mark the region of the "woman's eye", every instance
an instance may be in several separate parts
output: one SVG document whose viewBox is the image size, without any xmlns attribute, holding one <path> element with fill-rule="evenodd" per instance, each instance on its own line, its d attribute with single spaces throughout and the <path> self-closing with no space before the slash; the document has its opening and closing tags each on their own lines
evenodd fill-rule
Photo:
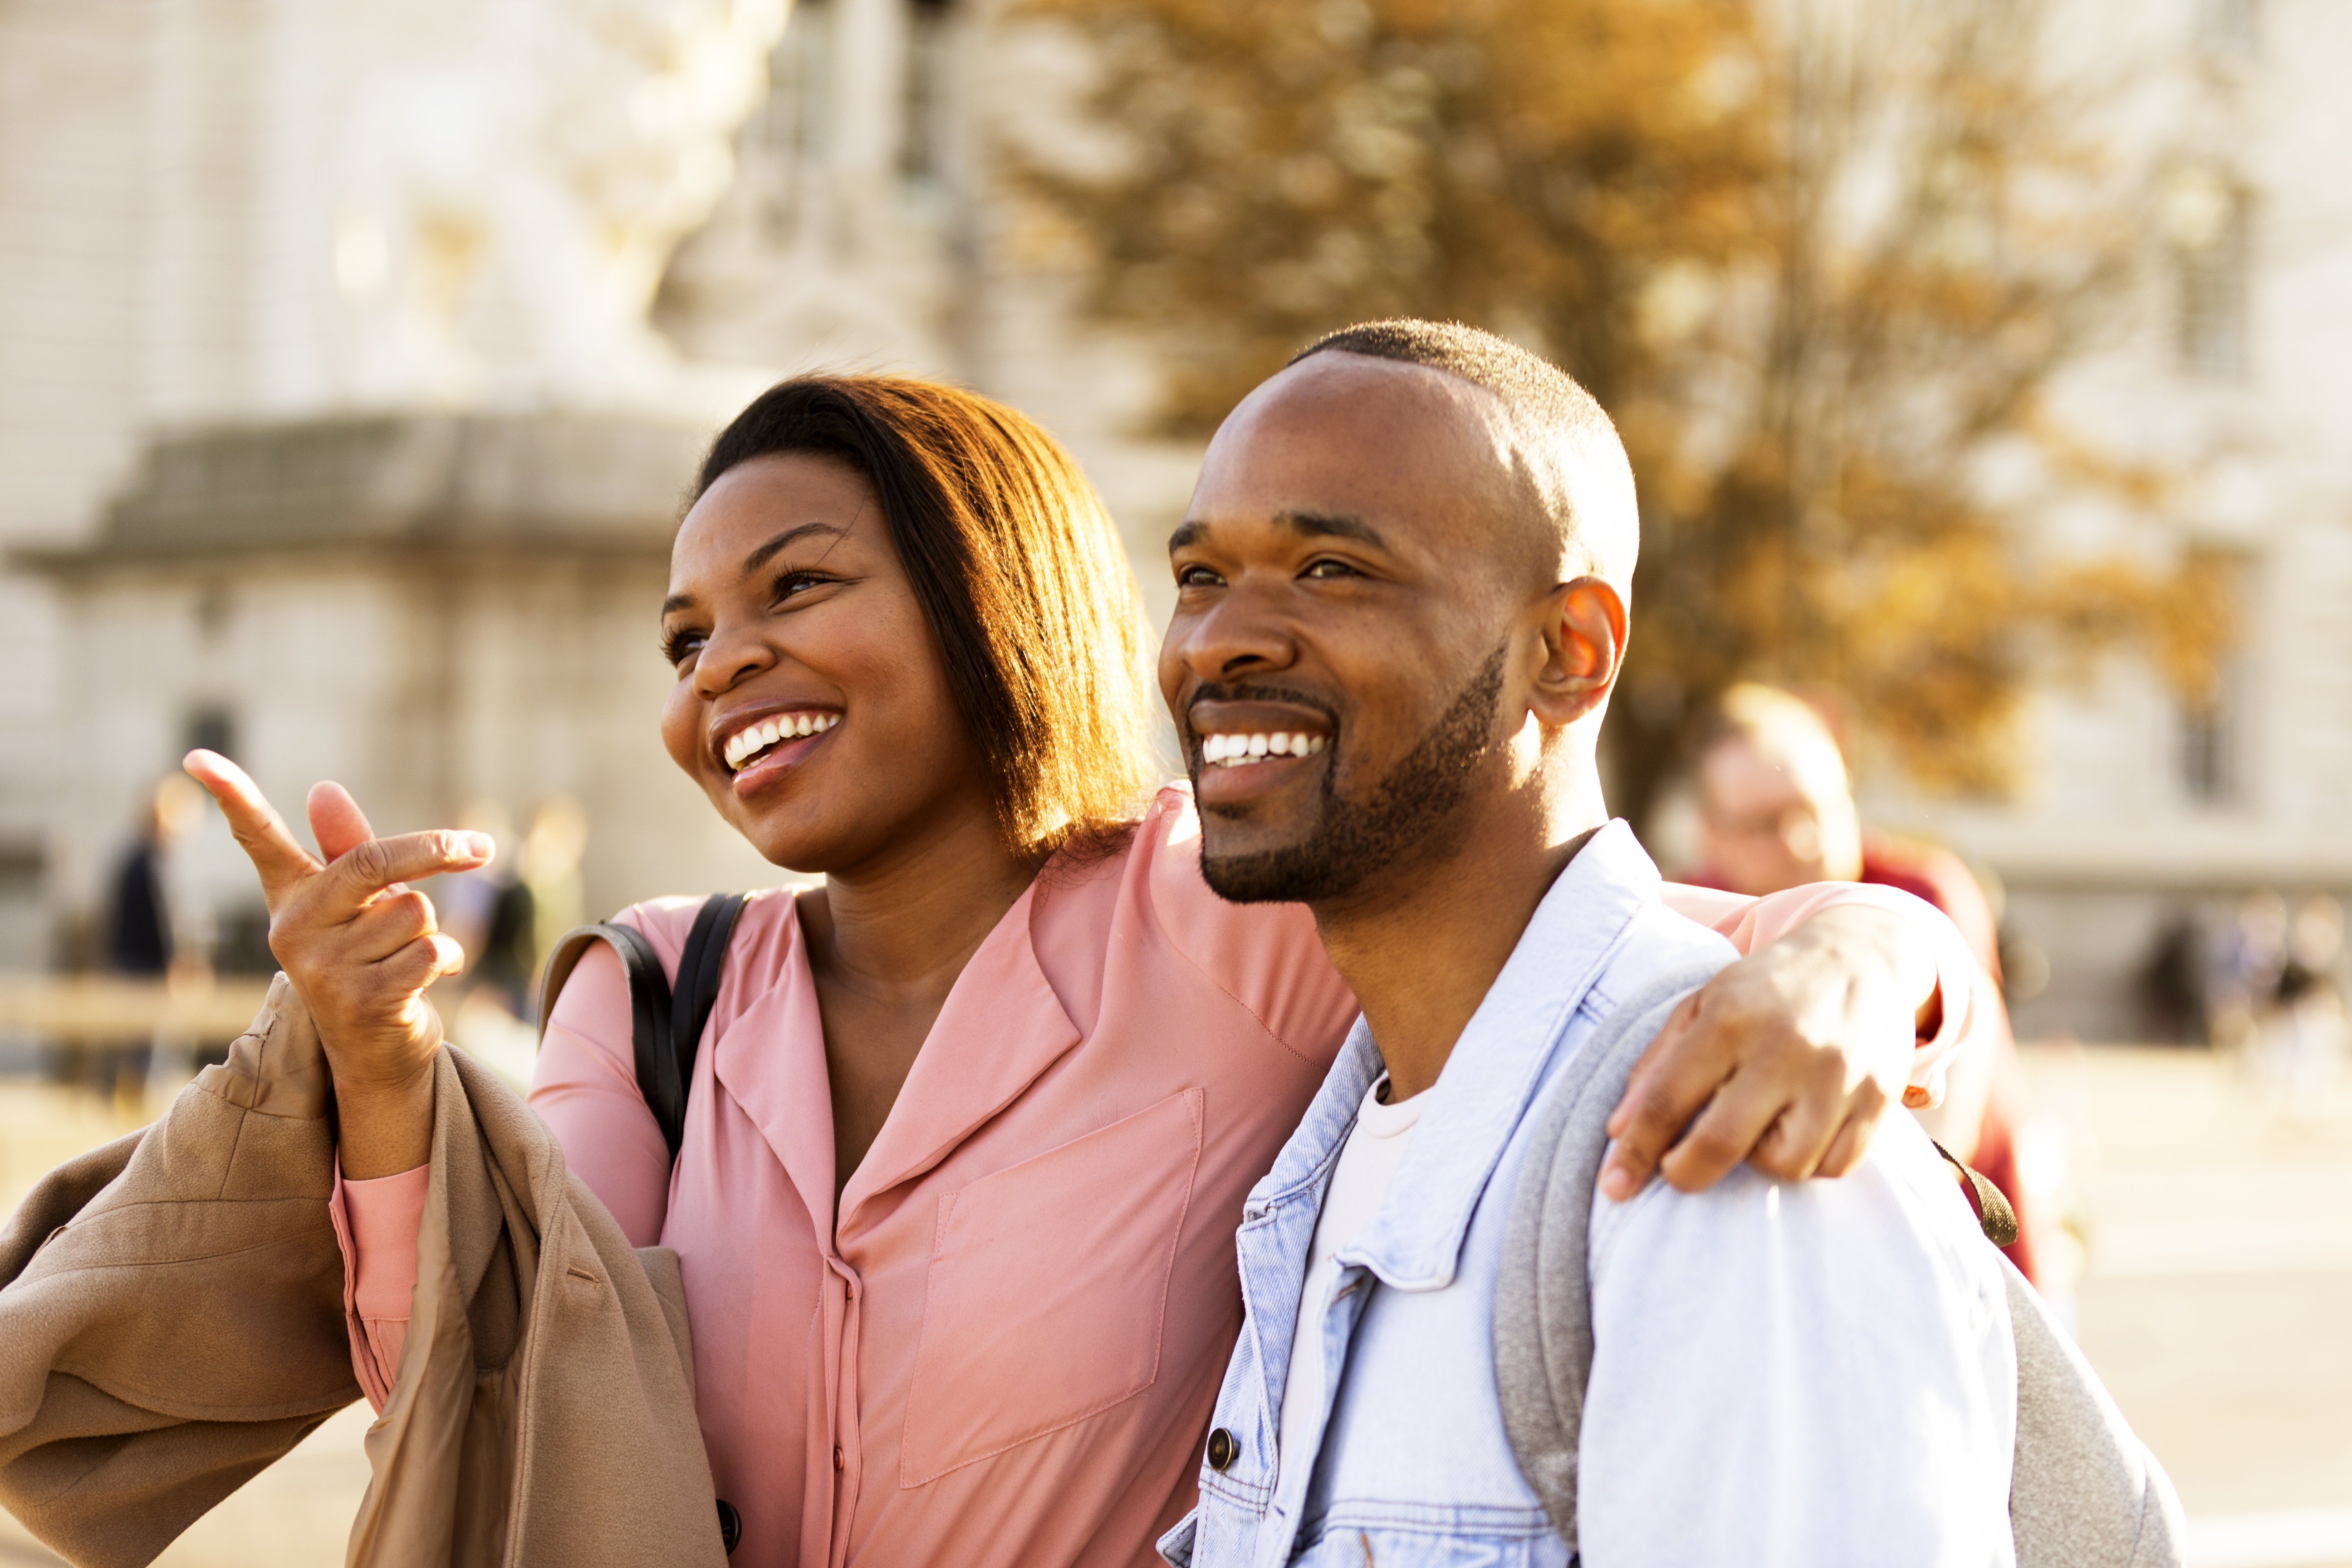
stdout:
<svg viewBox="0 0 2352 1568">
<path fill-rule="evenodd" d="M 1175 574 L 1178 587 L 1204 586 L 1216 585 L 1221 580 L 1213 571 L 1204 566 L 1195 564 L 1180 567 Z"/>
<path fill-rule="evenodd" d="M 783 574 L 777 580 L 774 592 L 775 602 L 780 605 L 814 587 L 821 585 L 833 580 L 819 574 L 809 572 L 791 572 Z"/>
<path fill-rule="evenodd" d="M 663 657 L 666 662 L 674 668 L 689 657 L 698 652 L 706 639 L 706 634 L 698 630 L 675 630 L 665 632 L 661 644 Z"/>
</svg>

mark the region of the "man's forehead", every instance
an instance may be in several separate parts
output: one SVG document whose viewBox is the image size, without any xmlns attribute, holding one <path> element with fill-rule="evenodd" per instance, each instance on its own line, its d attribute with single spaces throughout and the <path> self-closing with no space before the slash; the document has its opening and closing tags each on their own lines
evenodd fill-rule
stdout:
<svg viewBox="0 0 2352 1568">
<path fill-rule="evenodd" d="M 1508 446 L 1498 406 L 1483 389 L 1424 366 L 1327 352 L 1291 366 L 1253 392 L 1220 428 L 1204 463 L 1192 514 L 1197 520 L 1271 520 L 1297 512 L 1359 517 L 1372 511 L 1413 512 L 1431 500 L 1487 493 L 1498 500 L 1507 480 Z"/>
</svg>

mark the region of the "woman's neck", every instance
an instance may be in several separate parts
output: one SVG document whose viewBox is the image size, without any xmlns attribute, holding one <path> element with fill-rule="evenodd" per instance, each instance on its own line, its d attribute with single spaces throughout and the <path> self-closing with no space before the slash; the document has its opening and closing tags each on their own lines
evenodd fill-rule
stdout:
<svg viewBox="0 0 2352 1568">
<path fill-rule="evenodd" d="M 970 958 L 1032 881 L 1042 861 L 1008 847 L 992 815 L 977 820 L 950 825 L 916 844 L 901 844 L 872 863 L 829 876 L 825 886 L 800 894 L 797 907 L 814 970 L 824 980 L 884 1004 L 942 1001 Z"/>
</svg>

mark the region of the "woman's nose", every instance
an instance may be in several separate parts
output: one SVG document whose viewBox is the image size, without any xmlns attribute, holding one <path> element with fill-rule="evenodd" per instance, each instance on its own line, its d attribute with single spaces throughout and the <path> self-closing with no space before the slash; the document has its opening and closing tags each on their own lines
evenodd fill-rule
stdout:
<svg viewBox="0 0 2352 1568">
<path fill-rule="evenodd" d="M 722 627 L 714 630 L 696 663 L 695 682 L 698 693 L 710 697 L 721 695 L 751 676 L 775 665 L 777 651 L 763 638 L 748 631 L 731 634 Z"/>
</svg>

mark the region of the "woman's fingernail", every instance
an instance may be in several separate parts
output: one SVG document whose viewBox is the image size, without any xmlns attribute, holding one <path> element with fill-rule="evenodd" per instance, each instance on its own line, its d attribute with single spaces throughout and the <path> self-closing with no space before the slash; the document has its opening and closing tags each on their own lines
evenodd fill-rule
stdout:
<svg viewBox="0 0 2352 1568">
<path fill-rule="evenodd" d="M 467 831 L 457 835 L 463 854 L 485 859 L 491 858 L 494 853 L 495 842 L 488 834 L 474 831 Z"/>
</svg>

